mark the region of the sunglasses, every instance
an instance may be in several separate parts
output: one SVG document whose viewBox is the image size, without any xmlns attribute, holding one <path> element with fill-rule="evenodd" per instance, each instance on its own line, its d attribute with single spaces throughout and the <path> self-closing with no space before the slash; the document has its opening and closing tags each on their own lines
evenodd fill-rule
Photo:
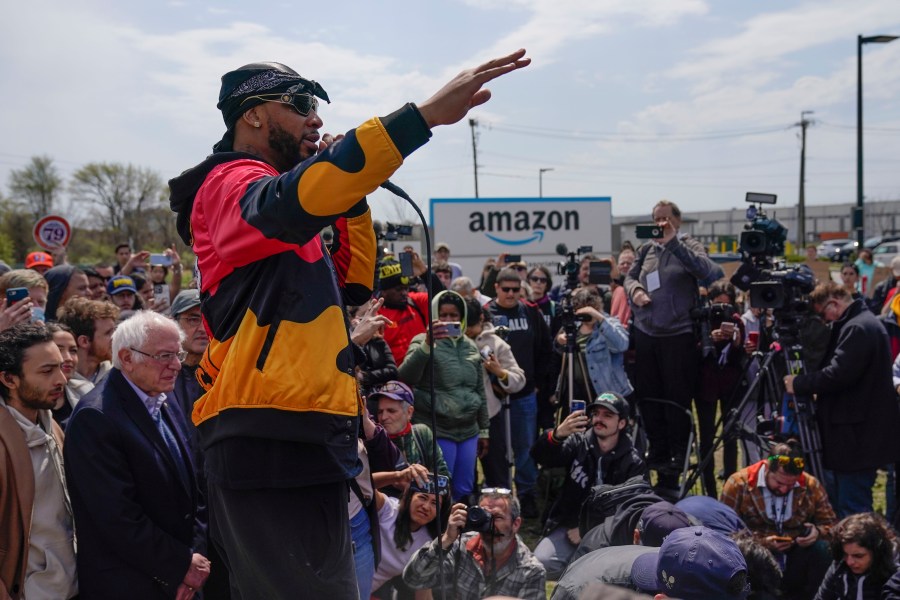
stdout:
<svg viewBox="0 0 900 600">
<path fill-rule="evenodd" d="M 301 116 L 307 116 L 312 111 L 317 111 L 319 104 L 317 99 L 311 94 L 299 91 L 303 88 L 302 83 L 290 88 L 285 92 L 281 93 L 267 94 L 262 94 L 250 96 L 242 101 L 241 105 L 251 99 L 258 99 L 267 102 L 276 102 L 289 105 L 295 109 Z"/>
<path fill-rule="evenodd" d="M 507 488 L 497 487 L 486 487 L 481 489 L 481 495 L 494 496 L 507 496 L 511 497 L 513 495 L 512 490 Z"/>
<path fill-rule="evenodd" d="M 531 276 L 528 280 L 534 283 L 547 283 L 548 279 L 545 277 L 539 277 Z"/>
<path fill-rule="evenodd" d="M 503 292 L 508 293 L 516 293 L 520 292 L 521 288 L 522 287 L 502 287 L 500 288 Z"/>
<path fill-rule="evenodd" d="M 516 271 L 526 271 L 528 267 L 524 266 L 520 266 L 522 265 L 513 267 Z"/>
<path fill-rule="evenodd" d="M 767 459 L 771 462 L 776 462 L 783 467 L 790 465 L 792 465 L 795 470 L 802 470 L 805 465 L 805 460 L 801 457 L 791 457 L 784 455 L 770 455 Z"/>
</svg>

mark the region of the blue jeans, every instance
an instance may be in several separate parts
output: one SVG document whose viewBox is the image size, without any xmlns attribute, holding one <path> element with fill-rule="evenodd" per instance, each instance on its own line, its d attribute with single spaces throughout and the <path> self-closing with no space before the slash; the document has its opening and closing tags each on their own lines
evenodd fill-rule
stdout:
<svg viewBox="0 0 900 600">
<path fill-rule="evenodd" d="M 536 393 L 533 392 L 525 396 L 511 401 L 511 408 L 510 412 L 512 445 L 514 455 L 516 492 L 519 497 L 529 494 L 534 494 L 538 473 L 537 467 L 531 457 L 530 450 L 537 438 L 537 404 Z"/>
<path fill-rule="evenodd" d="M 354 551 L 353 555 L 360 600 L 369 600 L 375 569 L 374 553 L 369 520 L 366 509 L 362 508 L 350 521 L 351 535 Z"/>
<path fill-rule="evenodd" d="M 877 473 L 877 469 L 867 469 L 865 470 L 848 472 L 828 471 L 825 478 L 826 488 L 838 519 L 841 519 L 852 514 L 868 512 L 873 511 L 873 498 L 872 489 L 874 485 Z"/>
<path fill-rule="evenodd" d="M 478 439 L 478 435 L 460 442 L 441 438 L 437 440 L 452 478 L 452 495 L 454 501 L 458 501 L 473 492 L 474 486 Z"/>
</svg>

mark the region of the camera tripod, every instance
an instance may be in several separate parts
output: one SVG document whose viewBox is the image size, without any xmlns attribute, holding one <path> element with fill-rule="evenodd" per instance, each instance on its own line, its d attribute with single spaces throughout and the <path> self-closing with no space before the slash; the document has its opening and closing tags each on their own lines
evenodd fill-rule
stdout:
<svg viewBox="0 0 900 600">
<path fill-rule="evenodd" d="M 758 371 L 751 381 L 739 403 L 720 416 L 716 424 L 717 430 L 721 425 L 721 433 L 714 438 L 711 448 L 688 475 L 682 488 L 682 497 L 694 486 L 706 467 L 714 458 L 714 454 L 729 441 L 740 439 L 767 452 L 773 442 L 771 437 L 761 434 L 757 428 L 749 428 L 742 418 L 756 399 L 756 390 L 760 391 L 759 406 L 780 407 L 785 391 L 776 366 L 778 360 L 782 361 L 786 373 L 795 375 L 807 372 L 801 356 L 802 349 L 799 343 L 783 344 L 774 340 L 765 353 L 757 352 L 754 356 L 761 358 Z M 794 395 L 787 408 L 792 409 L 796 418 L 797 432 L 807 460 L 807 471 L 821 480 L 823 472 L 821 439 L 815 414 L 815 406 L 811 398 Z"/>
</svg>

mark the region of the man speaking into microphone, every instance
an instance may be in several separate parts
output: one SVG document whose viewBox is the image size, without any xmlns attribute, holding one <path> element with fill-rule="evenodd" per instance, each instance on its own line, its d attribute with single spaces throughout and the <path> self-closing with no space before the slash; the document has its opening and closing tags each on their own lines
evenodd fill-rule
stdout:
<svg viewBox="0 0 900 600">
<path fill-rule="evenodd" d="M 530 63 L 521 50 L 460 73 L 419 107 L 411 103 L 384 117 L 371 119 L 343 136 L 320 135 L 319 100 L 329 101 L 323 86 L 280 63 L 251 63 L 223 75 L 218 105 L 228 130 L 207 159 L 170 182 L 172 208 L 177 214 L 178 233 L 196 252 L 200 274 L 202 313 L 211 341 L 196 374 L 206 393 L 195 403 L 193 415 L 206 456 L 212 536 L 229 568 L 232 585 L 246 598 L 314 597 L 336 599 L 357 598 L 347 512 L 348 481 L 360 471 L 356 443 L 360 405 L 343 302 L 362 305 L 372 294 L 376 248 L 371 216 L 365 197 L 397 170 L 406 156 L 427 142 L 435 126 L 455 123 L 491 96 L 484 83 Z M 329 254 L 318 233 L 328 225 L 337 231 Z"/>
</svg>

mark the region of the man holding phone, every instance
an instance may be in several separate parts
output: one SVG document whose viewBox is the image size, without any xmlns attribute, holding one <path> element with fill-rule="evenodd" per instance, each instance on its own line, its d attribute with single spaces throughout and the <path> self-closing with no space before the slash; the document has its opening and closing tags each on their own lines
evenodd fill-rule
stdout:
<svg viewBox="0 0 900 600">
<path fill-rule="evenodd" d="M 819 480 L 804 471 L 803 452 L 795 445 L 779 443 L 772 448 L 768 457 L 733 474 L 725 483 L 720 501 L 735 510 L 756 538 L 772 551 L 784 573 L 781 591 L 788 597 L 813 598 L 831 562 L 827 546 L 831 530 L 837 519 L 824 488 Z"/>
<path fill-rule="evenodd" d="M 604 484 L 619 484 L 635 476 L 646 476 L 647 469 L 637 450 L 633 446 L 631 439 L 624 431 L 628 421 L 629 409 L 627 401 L 619 394 L 612 392 L 603 392 L 583 410 L 573 410 L 557 427 L 538 439 L 531 451 L 534 460 L 545 467 L 565 467 L 567 475 L 561 490 L 549 513 L 541 539 L 533 552 L 544 566 L 550 579 L 559 579 L 581 540 L 578 525 L 579 510 L 593 486 Z"/>
</svg>

